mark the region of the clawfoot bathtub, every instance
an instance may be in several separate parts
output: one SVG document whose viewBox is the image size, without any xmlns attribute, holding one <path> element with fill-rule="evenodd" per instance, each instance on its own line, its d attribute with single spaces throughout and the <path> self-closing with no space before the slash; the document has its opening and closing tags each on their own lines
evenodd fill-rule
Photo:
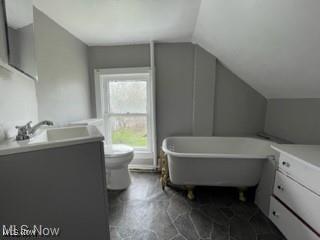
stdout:
<svg viewBox="0 0 320 240">
<path fill-rule="evenodd" d="M 264 161 L 269 158 L 274 158 L 273 151 L 270 147 L 271 142 L 255 138 L 243 137 L 170 137 L 163 140 L 162 149 L 167 159 L 167 168 L 163 165 L 162 173 L 163 176 L 161 181 L 165 186 L 169 179 L 171 184 L 187 186 L 188 192 L 188 197 L 193 198 L 192 186 L 216 186 L 237 187 L 240 191 L 240 200 L 245 201 L 244 191 L 247 187 L 251 187 L 257 185 L 259 181 Z"/>
</svg>

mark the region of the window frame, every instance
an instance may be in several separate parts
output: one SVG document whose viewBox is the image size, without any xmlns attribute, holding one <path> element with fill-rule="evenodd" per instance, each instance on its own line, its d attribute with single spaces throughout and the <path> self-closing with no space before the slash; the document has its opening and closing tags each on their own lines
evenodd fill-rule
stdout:
<svg viewBox="0 0 320 240">
<path fill-rule="evenodd" d="M 110 121 L 112 117 L 137 117 L 141 116 L 146 118 L 147 136 L 147 146 L 143 147 L 133 146 L 136 152 L 151 152 L 152 140 L 149 136 L 151 133 L 151 121 L 150 90 L 150 75 L 145 73 L 143 74 L 130 74 L 112 75 L 114 74 L 105 75 L 102 83 L 105 90 L 106 96 L 104 96 L 104 103 L 105 109 L 104 116 L 106 129 L 111 129 L 110 128 L 112 127 L 108 121 Z M 129 82 L 146 82 L 146 95 L 147 99 L 146 106 L 146 113 L 131 112 L 123 113 L 112 112 L 110 102 L 111 99 L 110 94 L 110 81 Z M 107 130 L 106 131 L 106 135 L 109 134 L 106 140 L 111 144 L 112 138 L 112 132 L 110 131 L 107 134 Z"/>
<path fill-rule="evenodd" d="M 154 157 L 156 156 L 155 115 L 155 104 L 154 87 L 153 74 L 151 68 L 147 67 L 142 68 L 123 68 L 101 69 L 95 69 L 95 82 L 96 104 L 97 117 L 105 119 L 105 132 L 106 142 L 110 143 L 112 140 L 112 133 L 106 130 L 109 128 L 109 124 L 107 121 L 113 116 L 145 116 L 147 123 L 147 147 L 143 148 L 135 147 L 135 159 L 143 159 L 145 163 L 151 159 L 154 165 Z M 109 87 L 110 81 L 116 81 L 114 80 L 125 81 L 132 81 L 136 80 L 141 81 L 146 81 L 147 85 L 147 106 L 146 113 L 114 113 L 110 112 L 110 104 L 107 102 L 110 98 L 110 96 L 105 96 L 105 93 L 109 94 Z"/>
</svg>

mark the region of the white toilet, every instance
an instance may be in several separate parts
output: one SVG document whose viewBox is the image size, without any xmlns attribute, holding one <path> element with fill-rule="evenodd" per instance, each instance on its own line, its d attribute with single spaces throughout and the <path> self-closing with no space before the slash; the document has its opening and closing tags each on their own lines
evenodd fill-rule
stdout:
<svg viewBox="0 0 320 240">
<path fill-rule="evenodd" d="M 115 144 L 111 145 L 104 145 L 105 156 L 105 160 L 107 180 L 107 188 L 112 190 L 116 190 L 125 189 L 129 186 L 131 182 L 128 170 L 128 165 L 132 160 L 134 156 L 134 151 L 132 147 L 126 145 L 120 144 Z"/>
<path fill-rule="evenodd" d="M 129 173 L 128 168 L 129 163 L 133 160 L 134 154 L 134 149 L 129 146 L 121 144 L 105 144 L 104 147 L 105 161 L 107 184 L 107 188 L 111 190 L 122 190 L 128 188 L 131 182 Z M 81 121 L 75 122 L 69 125 L 80 125 L 78 124 L 92 125 L 96 126 L 100 131 L 103 135 L 105 133 L 104 128 L 104 119 L 89 119 Z"/>
</svg>

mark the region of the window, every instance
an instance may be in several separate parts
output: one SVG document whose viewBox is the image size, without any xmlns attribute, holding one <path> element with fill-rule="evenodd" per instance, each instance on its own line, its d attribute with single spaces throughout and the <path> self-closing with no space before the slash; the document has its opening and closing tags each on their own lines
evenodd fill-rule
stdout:
<svg viewBox="0 0 320 240">
<path fill-rule="evenodd" d="M 96 70 L 96 83 L 97 109 L 98 117 L 104 118 L 105 122 L 105 141 L 110 144 L 125 144 L 134 147 L 137 157 L 153 159 L 155 147 L 154 120 L 154 110 L 152 74 L 149 68 L 130 68 L 128 69 L 108 69 Z"/>
</svg>

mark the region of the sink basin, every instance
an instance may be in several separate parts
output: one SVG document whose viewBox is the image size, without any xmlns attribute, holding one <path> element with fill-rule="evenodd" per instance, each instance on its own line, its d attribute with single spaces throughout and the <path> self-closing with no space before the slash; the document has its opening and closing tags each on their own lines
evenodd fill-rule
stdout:
<svg viewBox="0 0 320 240">
<path fill-rule="evenodd" d="M 31 139 L 22 141 L 17 141 L 14 139 L 10 139 L 0 143 L 0 155 L 6 155 L 20 152 L 24 152 L 38 150 L 46 148 L 60 147 L 65 146 L 84 143 L 89 142 L 99 141 L 103 141 L 104 137 L 98 130 L 95 126 L 69 126 L 67 127 L 53 128 L 51 127 L 43 129 L 39 129 L 36 133 Z"/>
<path fill-rule="evenodd" d="M 50 141 L 68 140 L 69 139 L 89 137 L 90 135 L 87 126 L 79 126 L 77 127 L 71 127 L 59 128 L 49 129 L 46 131 L 47 135 L 47 140 Z"/>
</svg>

